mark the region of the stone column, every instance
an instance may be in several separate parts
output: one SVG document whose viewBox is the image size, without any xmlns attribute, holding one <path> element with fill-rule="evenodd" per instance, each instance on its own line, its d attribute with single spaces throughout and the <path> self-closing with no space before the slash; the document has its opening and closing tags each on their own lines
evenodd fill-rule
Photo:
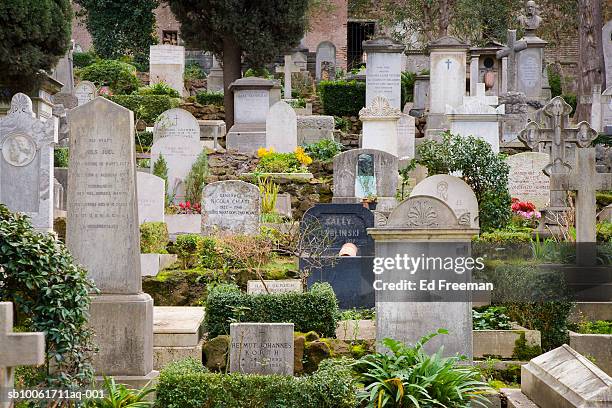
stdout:
<svg viewBox="0 0 612 408">
<path fill-rule="evenodd" d="M 475 55 L 471 57 L 470 64 L 470 95 L 473 96 L 477 94 L 477 84 L 479 81 L 479 55 Z"/>
<path fill-rule="evenodd" d="M 383 96 L 379 95 L 365 108 L 361 109 L 359 113 L 360 120 L 363 122 L 363 131 L 361 143 L 361 148 L 366 149 L 376 149 L 384 151 L 398 157 L 398 121 L 401 116 L 401 111 L 397 108 L 392 107 L 387 99 Z"/>
<path fill-rule="evenodd" d="M 451 271 L 444 271 L 437 267 L 421 268 L 413 274 L 400 264 L 396 264 L 376 276 L 374 285 L 376 298 L 377 342 L 389 337 L 412 345 L 424 336 L 440 329 L 448 329 L 449 335 L 437 336 L 424 347 L 429 352 L 437 351 L 443 344 L 445 355 L 462 354 L 472 359 L 472 334 L 471 299 L 469 295 L 440 290 L 438 286 L 441 280 L 458 283 L 471 282 L 471 271 L 465 270 L 462 274 Z M 414 259 L 441 258 L 454 260 L 471 256 L 471 239 L 479 230 L 470 226 L 469 217 L 457 217 L 452 209 L 440 199 L 434 197 L 419 195 L 406 200 L 393 210 L 386 225 L 367 230 L 375 242 L 375 258 L 394 259 L 408 257 Z M 421 280 L 436 287 L 425 290 L 421 289 Z M 384 284 L 396 284 L 395 288 L 384 289 Z M 409 285 L 415 285 L 412 290 Z"/>
<path fill-rule="evenodd" d="M 153 299 L 141 290 L 140 244 L 136 188 L 136 175 L 134 139 L 134 117 L 131 111 L 102 97 L 97 98 L 70 111 L 69 116 L 71 134 L 70 153 L 67 230 L 67 244 L 75 259 L 85 267 L 101 294 L 92 295 L 90 324 L 96 332 L 96 340 L 99 350 L 93 361 L 97 376 L 113 376 L 118 382 L 138 386 L 144 385 L 158 374 L 153 368 Z"/>
<path fill-rule="evenodd" d="M 403 44 L 399 43 L 388 37 L 382 37 L 371 40 L 363 41 L 363 51 L 367 53 L 366 78 L 366 106 L 370 105 L 376 96 L 383 96 L 388 100 L 391 107 L 401 110 L 401 56 L 405 48 Z"/>
<path fill-rule="evenodd" d="M 502 76 L 501 81 L 502 79 L 501 88 L 501 94 L 506 94 L 508 91 L 508 59 L 509 58 L 506 57 L 502 58 Z"/>
</svg>

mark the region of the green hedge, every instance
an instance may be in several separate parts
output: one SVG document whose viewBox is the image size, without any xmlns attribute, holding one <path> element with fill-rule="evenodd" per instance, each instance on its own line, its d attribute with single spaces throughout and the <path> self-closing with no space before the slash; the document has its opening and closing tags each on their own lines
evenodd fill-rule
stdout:
<svg viewBox="0 0 612 408">
<path fill-rule="evenodd" d="M 199 104 L 204 105 L 209 105 L 224 106 L 224 96 L 223 92 L 205 91 L 201 91 L 196 94 L 196 100 Z"/>
<path fill-rule="evenodd" d="M 156 406 L 167 408 L 189 408 L 212 407 L 235 408 L 279 408 L 283 407 L 300 408 L 352 408 L 357 406 L 356 389 L 349 367 L 339 362 L 325 360 L 313 375 L 301 377 L 270 375 L 219 374 L 207 372 L 200 362 L 193 359 L 188 359 L 167 365 L 160 373 L 157 394 Z"/>
<path fill-rule="evenodd" d="M 54 167 L 59 167 L 66 168 L 68 167 L 69 159 L 69 149 L 66 147 L 56 147 L 54 150 Z"/>
<path fill-rule="evenodd" d="M 365 102 L 366 86 L 364 82 L 354 81 L 341 81 L 322 81 L 319 85 L 318 90 L 322 103 L 325 115 L 340 116 L 358 116 L 359 110 L 365 106 Z"/>
<path fill-rule="evenodd" d="M 138 89 L 141 83 L 136 74 L 136 69 L 133 65 L 117 60 L 100 60 L 80 70 L 80 76 L 81 80 L 87 80 L 93 82 L 99 86 L 108 85 L 114 94 L 129 94 Z"/>
<path fill-rule="evenodd" d="M 165 111 L 172 108 L 178 107 L 179 103 L 178 99 L 170 97 L 166 95 L 116 95 L 109 97 L 112 101 L 133 111 L 136 118 L 141 119 L 149 125 L 153 125 L 158 116 Z"/>
<path fill-rule="evenodd" d="M 150 253 L 157 254 L 162 254 L 167 253 L 166 247 L 169 242 L 169 237 L 167 225 L 163 222 L 145 222 L 140 225 L 140 248 L 141 253 L 146 254 Z"/>
<path fill-rule="evenodd" d="M 521 232 L 498 230 L 493 230 L 495 231 L 481 233 L 479 236 L 475 236 L 473 239 L 474 242 L 488 243 L 503 244 L 523 244 L 531 242 L 531 234 L 527 232 Z"/>
<path fill-rule="evenodd" d="M 330 285 L 326 283 L 316 283 L 308 292 L 300 293 L 286 293 L 251 295 L 241 292 L 236 285 L 219 285 L 209 295 L 206 302 L 206 313 L 205 322 L 209 338 L 213 338 L 219 335 L 229 334 L 230 321 L 253 322 L 259 322 L 294 323 L 296 331 L 302 332 L 315 331 L 325 337 L 335 337 L 336 326 L 339 313 L 337 299 Z"/>
<path fill-rule="evenodd" d="M 83 68 L 93 64 L 98 60 L 98 58 L 95 53 L 90 51 L 91 52 L 73 52 L 73 63 L 75 68 Z"/>
</svg>

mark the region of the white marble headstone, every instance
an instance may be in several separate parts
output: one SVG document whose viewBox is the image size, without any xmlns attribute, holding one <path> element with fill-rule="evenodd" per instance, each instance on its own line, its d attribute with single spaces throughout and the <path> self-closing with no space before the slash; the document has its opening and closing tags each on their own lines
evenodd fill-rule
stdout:
<svg viewBox="0 0 612 408">
<path fill-rule="evenodd" d="M 87 81 L 80 81 L 76 86 L 74 90 L 74 95 L 77 99 L 77 105 L 79 106 L 84 104 L 94 99 L 97 95 L 97 89 L 94 83 Z"/>
<path fill-rule="evenodd" d="M 0 202 L 6 205 L 10 210 L 25 213 L 30 217 L 33 225 L 36 229 L 43 231 L 51 231 L 53 227 L 53 151 L 54 145 L 57 141 L 57 118 L 53 118 L 44 122 L 35 118 L 32 108 L 32 102 L 29 97 L 21 93 L 13 96 L 10 109 L 6 117 L 0 118 Z"/>
<path fill-rule="evenodd" d="M 155 142 L 165 137 L 175 137 L 198 141 L 200 140 L 200 126 L 197 119 L 189 112 L 183 109 L 177 108 L 173 108 L 160 114 L 155 123 L 153 134 L 153 141 Z"/>
<path fill-rule="evenodd" d="M 137 174 L 137 185 L 138 207 L 139 224 L 146 222 L 164 222 L 165 198 L 165 183 L 163 179 L 152 174 L 138 171 Z"/>
<path fill-rule="evenodd" d="M 184 92 L 184 79 L 183 79 L 185 63 L 185 50 L 183 46 L 164 44 L 162 45 L 154 45 L 150 46 L 150 83 L 153 84 L 160 82 L 164 82 L 177 91 L 182 96 Z"/>
<path fill-rule="evenodd" d="M 510 168 L 508 179 L 508 187 L 511 197 L 517 198 L 521 201 L 528 201 L 534 203 L 539 210 L 548 205 L 550 198 L 550 179 L 541 171 L 549 164 L 550 160 L 548 153 L 529 152 L 525 152 L 509 156 L 506 161 Z"/>
<path fill-rule="evenodd" d="M 295 111 L 290 105 L 283 101 L 279 101 L 272 106 L 267 114 L 266 123 L 266 148 L 272 148 L 279 153 L 291 153 L 297 148 L 297 119 Z"/>
</svg>

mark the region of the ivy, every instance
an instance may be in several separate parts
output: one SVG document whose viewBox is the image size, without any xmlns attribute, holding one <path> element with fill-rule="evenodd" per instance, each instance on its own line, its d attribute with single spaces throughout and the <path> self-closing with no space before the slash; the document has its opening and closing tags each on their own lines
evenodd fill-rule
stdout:
<svg viewBox="0 0 612 408">
<path fill-rule="evenodd" d="M 95 289 L 93 283 L 86 277 L 87 273 L 82 267 L 78 266 L 64 244 L 56 240 L 53 235 L 35 232 L 28 217 L 18 213 L 11 213 L 5 206 L 0 204 L 0 301 L 13 301 L 17 310 L 16 324 L 29 331 L 39 331 L 45 333 L 47 359 L 47 373 L 46 382 L 51 385 L 76 386 L 86 384 L 94 373 L 90 362 L 94 347 L 92 341 L 92 332 L 87 326 L 90 301 L 89 293 Z"/>
<path fill-rule="evenodd" d="M 97 54 L 102 58 L 115 59 L 125 56 L 129 56 L 133 58 L 135 64 L 142 70 L 146 70 L 148 66 L 149 46 L 157 43 L 155 32 L 155 16 L 153 11 L 160 3 L 156 0 L 132 0 L 128 1 L 116 0 L 75 0 L 75 3 L 83 8 L 80 14 L 85 18 L 86 27 L 92 36 L 93 44 Z"/>
</svg>

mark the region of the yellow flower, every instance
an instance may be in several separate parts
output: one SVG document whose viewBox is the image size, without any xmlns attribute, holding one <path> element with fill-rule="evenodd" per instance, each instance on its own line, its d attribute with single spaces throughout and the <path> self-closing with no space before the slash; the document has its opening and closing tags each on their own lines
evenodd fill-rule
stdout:
<svg viewBox="0 0 612 408">
<path fill-rule="evenodd" d="M 261 158 L 273 153 L 274 153 L 274 149 L 272 147 L 268 149 L 262 147 L 257 150 L 257 156 Z"/>
<path fill-rule="evenodd" d="M 311 157 L 307 155 L 301 147 L 297 147 L 295 153 L 296 158 L 301 164 L 306 165 L 312 164 L 312 160 L 313 161 Z"/>
<path fill-rule="evenodd" d="M 301 146 L 297 146 L 299 147 L 296 147 L 295 152 L 296 156 L 303 155 L 305 153 L 303 148 Z"/>
</svg>

